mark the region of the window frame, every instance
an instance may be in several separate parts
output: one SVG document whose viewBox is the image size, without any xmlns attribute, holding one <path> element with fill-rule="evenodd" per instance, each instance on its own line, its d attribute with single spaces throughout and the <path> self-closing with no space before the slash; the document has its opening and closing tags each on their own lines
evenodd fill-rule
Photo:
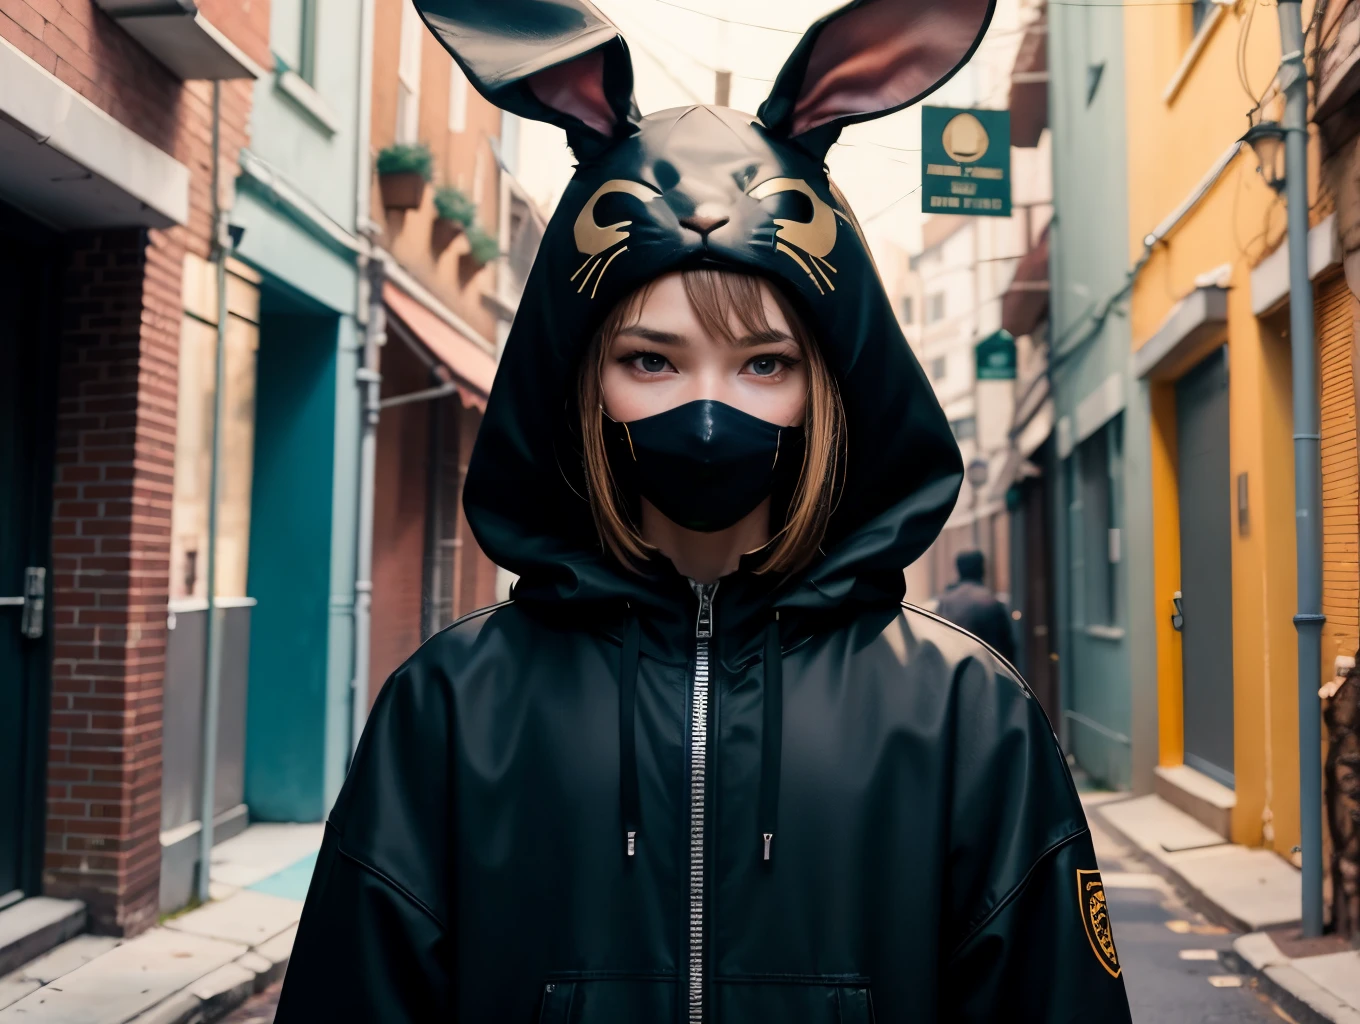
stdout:
<svg viewBox="0 0 1360 1024">
<path fill-rule="evenodd" d="M 425 33 L 423 24 L 413 4 L 403 4 L 397 72 L 397 105 L 394 141 L 399 144 L 414 144 L 419 142 L 422 54 Z"/>
</svg>

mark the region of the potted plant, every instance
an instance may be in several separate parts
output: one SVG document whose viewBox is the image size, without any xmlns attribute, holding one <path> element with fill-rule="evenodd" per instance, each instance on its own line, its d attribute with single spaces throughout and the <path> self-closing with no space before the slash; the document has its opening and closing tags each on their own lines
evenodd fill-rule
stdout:
<svg viewBox="0 0 1360 1024">
<path fill-rule="evenodd" d="M 436 253 L 441 253 L 462 233 L 475 223 L 476 207 L 470 198 L 460 190 L 451 186 L 444 186 L 436 190 L 434 197 L 434 204 L 436 216 L 432 229 L 432 244 Z"/>
<path fill-rule="evenodd" d="M 387 209 L 414 209 L 420 206 L 427 183 L 431 180 L 433 160 L 429 148 L 422 143 L 396 144 L 382 149 L 377 156 L 376 166 L 383 203 Z"/>
<path fill-rule="evenodd" d="M 474 270 L 479 270 L 493 260 L 500 256 L 500 249 L 496 238 L 479 225 L 473 224 L 466 231 L 469 247 L 466 257 Z"/>
</svg>

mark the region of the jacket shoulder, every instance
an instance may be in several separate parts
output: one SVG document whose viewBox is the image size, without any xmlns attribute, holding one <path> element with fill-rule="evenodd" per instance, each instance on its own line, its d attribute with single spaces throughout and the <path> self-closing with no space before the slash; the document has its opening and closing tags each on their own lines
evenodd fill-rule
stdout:
<svg viewBox="0 0 1360 1024">
<path fill-rule="evenodd" d="M 447 665 L 451 656 L 456 658 L 472 650 L 487 629 L 504 624 L 507 619 L 523 620 L 524 616 L 512 599 L 481 608 L 463 615 L 427 638 L 393 673 L 394 677 L 409 674 L 410 670 Z"/>
<path fill-rule="evenodd" d="M 993 664 L 997 674 L 1033 696 L 1018 669 L 992 646 L 977 636 L 942 616 L 916 605 L 903 601 L 900 619 L 915 637 L 931 642 L 956 664 L 962 664 L 967 658 Z"/>
</svg>

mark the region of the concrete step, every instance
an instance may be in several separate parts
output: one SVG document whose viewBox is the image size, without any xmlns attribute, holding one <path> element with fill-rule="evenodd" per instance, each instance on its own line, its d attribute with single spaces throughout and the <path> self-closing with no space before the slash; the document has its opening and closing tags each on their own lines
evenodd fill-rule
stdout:
<svg viewBox="0 0 1360 1024">
<path fill-rule="evenodd" d="M 83 902 L 75 900 L 63 900 L 40 896 L 27 898 L 0 912 L 0 975 L 5 975 L 31 960 L 44 954 L 84 930 L 86 919 L 86 909 Z"/>
<path fill-rule="evenodd" d="M 1173 766 L 1160 766 L 1155 769 L 1155 791 L 1158 796 L 1201 823 L 1225 840 L 1231 837 L 1231 818 L 1236 802 L 1236 792 L 1187 765 Z"/>
</svg>

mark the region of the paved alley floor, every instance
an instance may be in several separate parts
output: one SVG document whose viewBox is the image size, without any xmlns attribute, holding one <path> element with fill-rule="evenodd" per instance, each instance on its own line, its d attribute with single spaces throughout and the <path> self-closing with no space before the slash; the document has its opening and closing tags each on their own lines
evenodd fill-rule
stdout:
<svg viewBox="0 0 1360 1024">
<path fill-rule="evenodd" d="M 1091 825 L 1110 910 L 1112 924 L 1135 1024 L 1278 1024 L 1295 1020 L 1257 989 L 1254 978 L 1235 974 L 1222 958 L 1239 934 L 1211 923 L 1188 907 L 1162 877 L 1151 873 L 1133 852 L 1092 820 Z"/>
<path fill-rule="evenodd" d="M 1131 849 L 1092 821 L 1092 828 L 1135 1024 L 1278 1024 L 1295 1020 L 1256 988 L 1255 979 L 1234 973 L 1222 958 L 1239 934 L 1208 922 L 1203 916 L 1188 908 L 1163 877 L 1149 872 Z M 224 1018 L 224 1024 L 273 1024 L 280 986 L 278 982 Z"/>
</svg>

